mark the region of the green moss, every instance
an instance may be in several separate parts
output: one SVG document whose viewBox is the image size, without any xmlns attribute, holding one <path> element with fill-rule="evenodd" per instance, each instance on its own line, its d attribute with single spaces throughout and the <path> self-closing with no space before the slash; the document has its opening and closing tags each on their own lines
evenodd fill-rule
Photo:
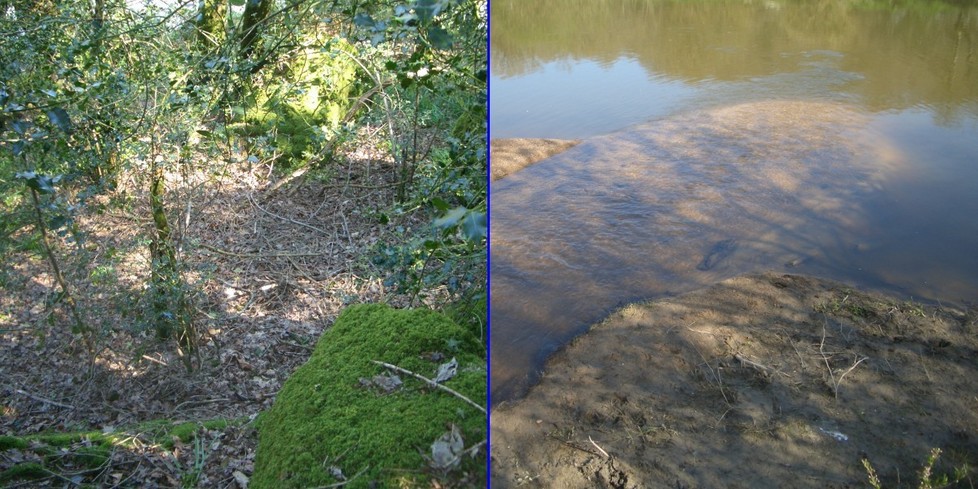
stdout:
<svg viewBox="0 0 978 489">
<path fill-rule="evenodd" d="M 19 449 L 24 449 L 28 447 L 28 443 L 24 440 L 20 438 L 11 436 L 0 436 L 0 450 Z"/>
<path fill-rule="evenodd" d="M 381 487 L 430 485 L 431 475 L 425 473 L 426 463 L 419 451 L 428 452 L 431 444 L 452 424 L 458 425 L 467 447 L 485 439 L 486 416 L 458 398 L 401 374 L 404 385 L 392 393 L 383 395 L 378 387 L 361 387 L 359 380 L 387 372 L 370 360 L 387 362 L 432 378 L 439 364 L 427 359 L 426 353 L 441 352 L 459 361 L 458 375 L 444 384 L 484 406 L 486 398 L 486 376 L 484 350 L 475 337 L 444 315 L 429 310 L 395 310 L 383 305 L 360 305 L 347 308 L 320 340 L 312 356 L 284 385 L 272 409 L 264 414 L 259 425 L 259 444 L 251 487 L 312 487 L 341 482 L 330 473 L 330 467 L 339 468 L 346 477 L 359 476 L 344 487 L 366 487 L 376 483 Z M 474 460 L 467 459 L 460 471 L 468 471 L 485 484 L 485 461 L 479 457 Z"/>
<path fill-rule="evenodd" d="M 189 422 L 174 424 L 168 427 L 163 427 L 158 438 L 159 442 L 167 449 L 173 449 L 176 439 L 183 443 L 188 443 L 194 439 L 199 429 L 214 430 L 221 430 L 232 424 L 228 420 L 222 419 L 215 419 L 202 422 Z"/>
<path fill-rule="evenodd" d="M 39 463 L 30 462 L 18 464 L 0 472 L 0 483 L 23 479 L 37 479 L 46 477 L 51 474 Z"/>
</svg>

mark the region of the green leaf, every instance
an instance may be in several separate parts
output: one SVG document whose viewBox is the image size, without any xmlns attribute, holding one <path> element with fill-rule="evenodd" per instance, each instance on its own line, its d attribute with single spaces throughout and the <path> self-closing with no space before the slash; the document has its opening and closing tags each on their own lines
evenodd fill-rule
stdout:
<svg viewBox="0 0 978 489">
<path fill-rule="evenodd" d="M 60 129 L 65 132 L 71 132 L 72 124 L 68 114 L 63 108 L 54 108 L 46 111 L 46 114 L 53 124 L 54 124 Z"/>
<path fill-rule="evenodd" d="M 436 0 L 417 0 L 414 10 L 421 22 L 428 22 L 435 16 L 440 8 Z"/>
<path fill-rule="evenodd" d="M 229 0 L 229 3 L 234 6 L 241 6 L 245 5 L 246 1 L 247 0 Z"/>
<path fill-rule="evenodd" d="M 376 23 L 374 19 L 368 14 L 362 13 L 357 13 L 353 20 L 354 24 L 359 27 L 373 27 Z"/>
<path fill-rule="evenodd" d="M 69 219 L 62 215 L 58 215 L 51 218 L 48 224 L 49 229 L 56 231 L 60 229 L 66 225 L 69 221 Z"/>
<path fill-rule="evenodd" d="M 434 221 L 434 226 L 444 229 L 457 225 L 460 220 L 464 218 L 469 211 L 469 209 L 462 207 L 458 207 L 451 210 L 440 218 Z"/>
<path fill-rule="evenodd" d="M 487 237 L 487 217 L 485 213 L 469 212 L 462 221 L 462 228 L 463 234 L 468 241 L 473 242 L 479 242 Z"/>
<path fill-rule="evenodd" d="M 438 197 L 434 197 L 431 201 L 432 205 L 437 209 L 441 211 L 445 211 L 449 210 L 449 204 L 442 199 Z"/>
<path fill-rule="evenodd" d="M 434 27 L 428 30 L 428 40 L 434 48 L 444 50 L 450 49 L 454 43 L 454 39 L 445 29 L 438 27 Z"/>
</svg>

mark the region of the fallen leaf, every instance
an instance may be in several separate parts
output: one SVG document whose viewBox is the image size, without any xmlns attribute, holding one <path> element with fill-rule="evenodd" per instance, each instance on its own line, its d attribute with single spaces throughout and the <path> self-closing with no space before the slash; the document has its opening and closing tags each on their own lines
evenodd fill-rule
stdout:
<svg viewBox="0 0 978 489">
<path fill-rule="evenodd" d="M 430 462 L 431 467 L 438 470 L 445 470 L 454 468 L 459 465 L 461 455 L 464 449 L 464 442 L 456 426 L 453 424 L 450 431 L 443 434 L 431 445 L 432 456 Z"/>
<path fill-rule="evenodd" d="M 454 356 L 450 361 L 439 366 L 434 382 L 438 383 L 442 383 L 454 377 L 457 373 L 458 363 Z"/>
</svg>

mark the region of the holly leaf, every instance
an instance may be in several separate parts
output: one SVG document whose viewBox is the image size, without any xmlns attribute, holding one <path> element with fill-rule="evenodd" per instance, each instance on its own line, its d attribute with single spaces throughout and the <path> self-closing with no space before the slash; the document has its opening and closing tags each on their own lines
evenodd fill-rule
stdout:
<svg viewBox="0 0 978 489">
<path fill-rule="evenodd" d="M 434 48 L 444 50 L 450 49 L 454 43 L 454 39 L 445 29 L 438 27 L 432 27 L 427 32 L 429 41 Z"/>
<path fill-rule="evenodd" d="M 469 211 L 469 209 L 460 206 L 449 211 L 444 215 L 434 221 L 434 226 L 444 229 L 457 225 L 460 220 L 462 220 Z"/>
<path fill-rule="evenodd" d="M 466 239 L 471 242 L 478 242 L 486 238 L 487 234 L 487 218 L 485 213 L 469 212 L 462 221 L 462 232 Z"/>
<path fill-rule="evenodd" d="M 69 115 L 63 108 L 54 108 L 46 111 L 46 114 L 52 123 L 56 125 L 60 129 L 66 133 L 71 131 L 72 125 Z"/>
</svg>

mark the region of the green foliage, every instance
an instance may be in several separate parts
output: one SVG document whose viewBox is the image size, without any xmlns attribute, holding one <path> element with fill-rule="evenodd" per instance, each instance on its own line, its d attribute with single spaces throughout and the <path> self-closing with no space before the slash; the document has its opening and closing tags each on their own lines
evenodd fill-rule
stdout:
<svg viewBox="0 0 978 489">
<path fill-rule="evenodd" d="M 352 480 L 348 487 L 370 487 L 372 483 L 384 487 L 428 487 L 432 474 L 425 475 L 426 462 L 418 450 L 426 451 L 451 423 L 459 427 L 467 448 L 485 439 L 486 416 L 459 399 L 402 374 L 403 386 L 389 393 L 362 380 L 387 373 L 370 360 L 386 362 L 432 378 L 439 362 L 430 360 L 433 353 L 457 358 L 459 364 L 457 376 L 443 383 L 482 405 L 486 402 L 486 376 L 484 352 L 475 337 L 443 315 L 428 310 L 395 310 L 383 305 L 360 305 L 347 308 L 320 340 L 310 360 L 297 370 L 282 388 L 272 409 L 264 414 L 259 425 L 259 445 L 251 485 L 255 487 L 315 487 L 342 482 L 334 468 Z M 484 456 L 471 459 L 467 457 L 460 470 L 474 474 L 473 486 L 485 485 Z"/>
<path fill-rule="evenodd" d="M 25 462 L 13 466 L 0 472 L 0 483 L 4 483 L 19 480 L 27 480 L 43 478 L 50 474 L 43 464 L 32 462 Z"/>
<path fill-rule="evenodd" d="M 391 134 L 391 153 L 400 168 L 399 209 L 425 209 L 431 217 L 432 226 L 411 234 L 406 233 L 399 243 L 378 245 L 373 262 L 390 270 L 388 283 L 416 297 L 423 291 L 443 285 L 452 293 L 463 293 L 472 286 L 477 290 L 484 286 L 485 258 L 487 168 L 486 139 L 486 48 L 485 1 L 415 0 L 384 9 L 378 6 L 374 11 L 358 11 L 355 18 L 361 38 L 377 45 L 378 52 L 385 53 L 383 68 L 395 83 L 385 93 L 389 100 L 385 124 L 398 129 Z"/>
<path fill-rule="evenodd" d="M 28 447 L 28 443 L 24 440 L 22 438 L 10 436 L 0 436 L 0 450 L 19 449 L 24 449 Z"/>
<path fill-rule="evenodd" d="M 252 91 L 244 100 L 245 105 L 235 109 L 241 121 L 232 125 L 240 134 L 258 138 L 267 146 L 269 154 L 284 154 L 287 167 L 298 166 L 329 147 L 341 133 L 342 126 L 352 105 L 351 100 L 358 95 L 356 82 L 357 66 L 354 61 L 355 47 L 342 39 L 318 40 L 314 38 L 305 40 L 306 44 L 291 58 L 283 61 L 281 67 L 252 81 Z"/>
<path fill-rule="evenodd" d="M 488 296 L 485 288 L 473 288 L 442 310 L 457 323 L 481 339 L 483 345 L 488 345 Z"/>
</svg>

